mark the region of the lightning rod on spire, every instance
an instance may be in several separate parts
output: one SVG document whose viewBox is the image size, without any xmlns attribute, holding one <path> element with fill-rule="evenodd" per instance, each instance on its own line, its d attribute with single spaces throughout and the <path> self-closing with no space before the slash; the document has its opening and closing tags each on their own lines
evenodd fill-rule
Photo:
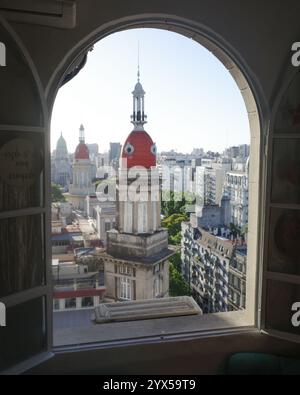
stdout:
<svg viewBox="0 0 300 395">
<path fill-rule="evenodd" d="M 138 42 L 138 71 L 137 75 L 138 79 L 138 82 L 140 82 L 140 51 L 139 40 Z"/>
</svg>

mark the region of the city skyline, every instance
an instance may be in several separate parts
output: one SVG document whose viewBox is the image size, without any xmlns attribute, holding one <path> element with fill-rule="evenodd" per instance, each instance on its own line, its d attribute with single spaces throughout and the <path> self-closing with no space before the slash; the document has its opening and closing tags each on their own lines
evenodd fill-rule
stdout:
<svg viewBox="0 0 300 395">
<path fill-rule="evenodd" d="M 212 54 L 195 42 L 175 33 L 152 29 L 137 29 L 111 35 L 96 44 L 93 51 L 89 53 L 87 65 L 79 74 L 59 91 L 54 107 L 51 128 L 51 145 L 54 150 L 61 131 L 68 144 L 69 152 L 73 152 L 78 141 L 78 128 L 81 123 L 85 125 L 87 143 L 98 143 L 100 152 L 108 152 L 110 142 L 119 142 L 123 145 L 123 136 L 132 129 L 130 118 L 132 111 L 132 91 L 137 79 L 137 42 L 140 42 L 141 81 L 146 92 L 146 112 L 149 122 L 145 128 L 153 137 L 159 152 L 173 150 L 183 153 L 189 153 L 195 148 L 202 148 L 206 151 L 222 152 L 225 148 L 242 144 L 249 144 L 250 134 L 246 109 L 241 95 L 232 77 L 224 67 Z M 125 72 L 120 75 L 117 66 L 122 59 Z M 162 89 L 167 91 L 162 97 Z M 179 59 L 178 52 L 184 56 Z M 176 61 L 176 70 L 172 65 Z M 172 143 L 169 139 L 172 132 Z"/>
<path fill-rule="evenodd" d="M 162 151 L 158 151 L 157 154 L 160 155 L 174 152 L 178 155 L 193 155 L 197 156 L 196 151 L 203 149 L 203 147 L 198 146 L 200 147 L 195 147 L 189 152 L 185 152 L 176 150 L 172 148 L 163 150 Z M 234 147 L 240 147 L 246 145 L 250 147 L 250 144 L 240 144 L 232 146 L 227 146 L 221 151 L 204 150 L 204 155 L 210 152 L 221 155 L 227 150 Z M 74 155 L 74 150 L 70 150 L 69 147 L 69 142 L 65 137 L 63 133 L 62 132 L 60 136 L 58 139 L 54 144 L 52 148 L 52 152 L 53 154 L 56 150 L 56 146 L 58 141 L 61 136 L 65 139 L 67 146 L 68 150 L 68 154 L 71 156 Z M 87 141 L 85 140 L 86 145 L 88 146 L 96 144 L 100 145 L 95 141 Z M 99 154 L 107 153 L 108 154 L 110 150 L 110 149 L 109 145 L 106 150 L 100 150 L 99 148 Z M 119 144 L 117 143 L 123 144 L 119 141 L 111 141 L 110 143 Z"/>
</svg>

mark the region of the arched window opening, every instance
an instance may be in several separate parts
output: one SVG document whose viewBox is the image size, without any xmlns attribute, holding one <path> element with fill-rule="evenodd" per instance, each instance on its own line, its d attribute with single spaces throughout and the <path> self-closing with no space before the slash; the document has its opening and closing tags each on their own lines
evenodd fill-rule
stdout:
<svg viewBox="0 0 300 395">
<path fill-rule="evenodd" d="M 103 322 L 122 321 L 124 316 L 133 321 L 145 318 L 142 314 L 127 314 L 126 310 L 115 313 L 115 303 L 123 300 L 134 303 L 144 302 L 155 310 L 155 298 L 165 300 L 165 308 L 160 317 L 169 317 L 171 308 L 178 307 L 178 315 L 238 312 L 253 318 L 255 263 L 247 251 L 256 247 L 257 215 L 255 177 L 258 183 L 259 137 L 258 115 L 250 88 L 238 68 L 232 63 L 229 71 L 243 89 L 241 94 L 221 63 L 204 48 L 180 35 L 157 29 L 134 29 L 111 35 L 94 45 L 83 70 L 59 91 L 53 110 L 51 134 L 54 151 L 52 158 L 52 182 L 58 184 L 62 194 L 62 206 L 67 208 L 68 221 L 61 215 L 61 234 L 68 233 L 77 243 L 70 243 L 66 251 L 78 265 L 88 262 L 89 274 L 96 272 L 101 279 L 101 297 L 91 307 L 91 318 L 78 302 L 77 309 L 54 313 L 54 341 L 63 345 L 62 330 L 71 327 L 72 315 L 82 316 L 82 326 L 93 326 Z M 145 182 L 136 187 L 137 201 L 124 201 L 122 196 L 124 184 L 130 191 L 143 176 L 129 175 L 137 167 L 144 167 L 147 187 L 157 184 L 157 193 L 144 192 Z M 100 185 L 108 197 L 110 187 L 117 189 L 116 200 L 97 200 L 97 192 Z M 132 269 L 130 277 L 125 277 L 115 270 L 119 262 Z M 129 133 L 130 91 L 134 97 L 131 119 L 133 130 L 126 139 L 126 126 Z M 79 142 L 76 149 L 76 127 L 81 122 L 88 126 L 80 125 Z M 133 91 L 131 87 L 138 66 L 138 76 Z M 213 53 L 223 61 L 222 52 L 215 49 Z M 77 292 L 90 292 L 88 288 L 80 286 Z M 64 166 L 58 161 L 58 151 L 65 161 Z M 182 51 L 186 62 L 181 62 L 178 55 Z M 194 238 L 195 231 L 206 237 Z M 119 69 L 121 59 L 125 60 L 120 74 Z M 184 313 L 176 303 L 184 303 Z M 104 310 L 109 311 L 104 318 L 99 317 Z M 63 167 L 64 178 L 58 174 Z M 122 185 L 123 175 L 129 176 Z M 142 49 L 137 52 L 137 41 Z M 62 129 L 63 135 L 55 142 Z M 93 320 L 95 307 L 97 319 Z M 64 329 L 60 321 L 63 315 Z M 249 113 L 244 107 L 243 97 Z M 77 231 L 81 236 L 73 236 Z"/>
</svg>

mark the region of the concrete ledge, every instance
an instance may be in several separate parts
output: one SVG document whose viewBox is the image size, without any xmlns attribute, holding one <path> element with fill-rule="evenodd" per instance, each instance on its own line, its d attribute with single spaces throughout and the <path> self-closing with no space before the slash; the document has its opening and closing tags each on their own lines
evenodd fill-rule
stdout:
<svg viewBox="0 0 300 395">
<path fill-rule="evenodd" d="M 108 322 L 125 321 L 141 320 L 166 317 L 182 316 L 202 314 L 202 311 L 192 297 L 185 296 L 181 297 L 168 298 L 125 302 L 106 304 L 101 304 L 95 308 L 95 322 L 99 324 Z"/>
<path fill-rule="evenodd" d="M 54 346 L 56 351 L 80 349 L 103 348 L 107 348 L 115 346 L 132 345 L 179 339 L 184 339 L 213 337 L 238 331 L 250 331 L 255 330 L 253 321 L 244 311 L 210 314 L 170 317 L 154 319 L 105 323 L 101 325 L 96 324 L 91 320 L 92 310 L 87 311 L 79 311 L 78 314 L 85 316 L 82 318 L 78 317 L 72 318 L 74 312 L 66 312 L 53 313 L 60 324 L 61 320 L 61 313 L 64 317 L 64 325 L 54 328 Z"/>
</svg>

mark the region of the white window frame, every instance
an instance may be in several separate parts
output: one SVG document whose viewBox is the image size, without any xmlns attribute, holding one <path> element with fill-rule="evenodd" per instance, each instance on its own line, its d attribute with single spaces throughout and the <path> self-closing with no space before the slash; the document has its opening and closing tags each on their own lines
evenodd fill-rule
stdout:
<svg viewBox="0 0 300 395">
<path fill-rule="evenodd" d="M 130 267 L 126 265 L 120 265 L 119 268 L 119 274 L 130 276 L 134 275 L 133 274 L 133 269 Z"/>
<path fill-rule="evenodd" d="M 260 328 L 263 333 L 277 338 L 290 341 L 296 343 L 300 343 L 300 334 L 295 334 L 281 330 L 267 328 L 268 281 L 273 281 L 290 285 L 297 285 L 300 289 L 300 275 L 295 275 L 268 271 L 268 259 L 269 237 L 272 231 L 270 228 L 270 217 L 271 209 L 278 209 L 299 210 L 300 204 L 282 203 L 273 203 L 271 197 L 272 190 L 273 154 L 273 148 L 275 141 L 286 140 L 294 140 L 299 139 L 299 134 L 294 131 L 285 130 L 281 132 L 276 129 L 276 118 L 280 110 L 281 103 L 284 96 L 288 91 L 294 79 L 299 73 L 299 69 L 293 67 L 288 69 L 286 73 L 283 74 L 283 78 L 281 82 L 281 86 L 276 97 L 271 115 L 271 121 L 269 126 L 268 141 L 266 153 L 268 157 L 267 170 L 269 175 L 267 179 L 266 187 L 266 202 L 265 209 L 267 214 L 267 218 L 265 224 L 265 236 L 263 252 L 264 265 L 262 271 L 262 281 L 260 285 L 260 289 L 262 302 L 261 303 Z M 290 316 L 292 322 L 293 313 L 291 305 Z M 300 302 L 295 299 L 295 302 Z"/>
<path fill-rule="evenodd" d="M 46 121 L 48 112 L 45 96 L 37 71 L 22 41 L 12 28 L 1 17 L 0 24 L 11 38 L 16 48 L 25 60 L 26 65 L 31 72 L 32 83 L 36 90 L 43 115 L 43 126 L 15 124 L 5 125 L 0 123 L 0 131 L 8 131 L 27 134 L 26 133 L 31 132 L 43 135 L 44 139 L 43 154 L 44 158 L 43 167 L 44 173 L 42 181 L 44 203 L 42 207 L 31 207 L 23 209 L 13 210 L 0 213 L 0 220 L 25 216 L 29 216 L 38 215 L 43 216 L 43 220 L 45 225 L 43 231 L 45 260 L 47 263 L 47 257 L 51 257 L 51 176 L 51 170 L 46 153 L 50 151 L 50 143 L 47 138 L 49 131 L 49 127 Z M 36 355 L 27 359 L 4 371 L 0 371 L 0 375 L 5 374 L 16 374 L 21 373 L 38 364 L 46 361 L 54 356 L 53 351 L 52 325 L 53 313 L 53 297 L 50 285 L 52 282 L 52 270 L 50 262 L 45 269 L 45 283 L 39 286 L 22 291 L 18 293 L 3 297 L 0 301 L 4 303 L 7 309 L 36 299 L 43 298 L 45 305 L 45 321 L 42 323 L 46 330 L 45 349 Z M 11 46 L 10 50 L 14 50 Z"/>
<path fill-rule="evenodd" d="M 128 277 L 119 277 L 119 299 L 128 301 L 132 300 L 133 290 L 133 284 L 132 280 Z"/>
</svg>

